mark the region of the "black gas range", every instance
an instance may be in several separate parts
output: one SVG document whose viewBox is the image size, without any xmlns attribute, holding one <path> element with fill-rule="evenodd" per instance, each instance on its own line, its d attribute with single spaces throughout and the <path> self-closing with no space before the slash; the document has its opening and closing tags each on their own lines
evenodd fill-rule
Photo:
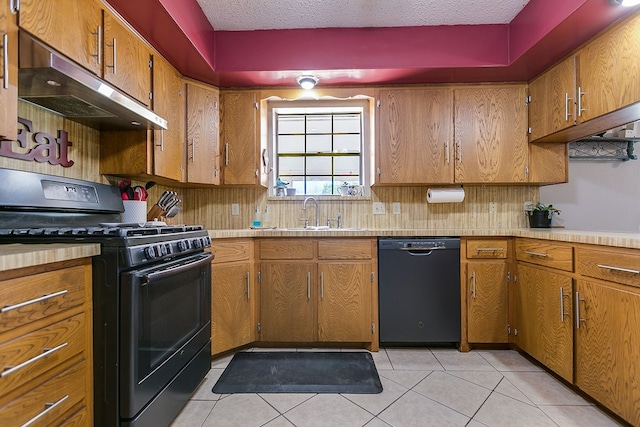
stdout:
<svg viewBox="0 0 640 427">
<path fill-rule="evenodd" d="M 0 168 L 0 243 L 95 243 L 100 245 L 100 255 L 92 257 L 94 385 L 94 426 L 168 426 L 209 370 L 211 358 L 210 326 L 211 312 L 211 268 L 212 254 L 205 249 L 211 245 L 211 239 L 201 225 L 166 225 L 162 223 L 120 224 L 120 214 L 124 209 L 119 190 L 112 186 L 79 180 Z"/>
</svg>

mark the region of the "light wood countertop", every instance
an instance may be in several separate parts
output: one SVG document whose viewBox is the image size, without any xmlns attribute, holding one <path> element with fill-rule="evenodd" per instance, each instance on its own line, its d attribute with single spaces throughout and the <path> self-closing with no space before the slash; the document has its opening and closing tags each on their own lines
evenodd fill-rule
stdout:
<svg viewBox="0 0 640 427">
<path fill-rule="evenodd" d="M 593 244 L 597 245 L 640 249 L 640 233 L 631 233 L 575 230 L 559 228 L 545 229 L 536 229 L 525 228 L 521 229 L 362 229 L 338 230 L 334 229 L 313 231 L 278 229 L 248 229 L 226 230 L 209 230 L 209 234 L 212 239 L 264 237 L 410 237 L 414 236 L 455 237 L 474 237 L 507 236 L 522 237 L 578 243 Z"/>
<path fill-rule="evenodd" d="M 54 243 L 52 244 L 0 244 L 0 271 L 15 269 L 69 260 L 94 256 L 100 253 L 100 244 L 68 244 Z"/>
</svg>

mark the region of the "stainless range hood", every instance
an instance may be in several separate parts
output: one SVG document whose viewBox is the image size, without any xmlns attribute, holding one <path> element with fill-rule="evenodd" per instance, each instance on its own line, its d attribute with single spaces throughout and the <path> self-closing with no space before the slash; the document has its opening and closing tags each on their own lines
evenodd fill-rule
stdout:
<svg viewBox="0 0 640 427">
<path fill-rule="evenodd" d="M 18 98 L 91 127 L 103 130 L 167 129 L 167 121 L 140 103 L 33 38 L 21 30 L 19 41 L 19 77 Z"/>
</svg>

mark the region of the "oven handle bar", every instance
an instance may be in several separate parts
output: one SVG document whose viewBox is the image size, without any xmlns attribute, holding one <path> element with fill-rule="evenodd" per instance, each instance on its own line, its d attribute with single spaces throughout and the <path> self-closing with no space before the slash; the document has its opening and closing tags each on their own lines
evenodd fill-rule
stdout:
<svg viewBox="0 0 640 427">
<path fill-rule="evenodd" d="M 160 280 L 167 277 L 182 273 L 184 271 L 192 268 L 198 266 L 206 264 L 210 264 L 214 256 L 210 253 L 205 253 L 198 256 L 197 260 L 184 263 L 171 268 L 164 269 L 159 271 L 143 275 L 145 281 L 150 282 L 156 280 Z"/>
</svg>

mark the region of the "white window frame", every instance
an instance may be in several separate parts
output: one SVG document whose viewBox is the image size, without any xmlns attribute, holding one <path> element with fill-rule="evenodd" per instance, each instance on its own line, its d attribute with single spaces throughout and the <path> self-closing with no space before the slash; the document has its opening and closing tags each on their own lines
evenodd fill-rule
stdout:
<svg viewBox="0 0 640 427">
<path fill-rule="evenodd" d="M 362 119 L 362 144 L 360 156 L 361 169 L 361 177 L 364 197 L 370 197 L 371 174 L 373 146 L 372 114 L 373 110 L 372 105 L 374 99 L 367 97 L 357 99 L 289 100 L 268 100 L 267 105 L 267 114 L 268 156 L 271 160 L 272 168 L 269 175 L 269 196 L 275 196 L 275 187 L 278 176 L 278 156 L 276 148 L 276 114 L 294 112 L 311 114 L 319 108 L 332 110 L 336 113 L 342 112 L 346 109 L 361 109 Z M 338 195 L 314 195 L 317 198 L 341 197 Z M 306 197 L 306 194 L 296 194 L 296 196 Z"/>
</svg>

